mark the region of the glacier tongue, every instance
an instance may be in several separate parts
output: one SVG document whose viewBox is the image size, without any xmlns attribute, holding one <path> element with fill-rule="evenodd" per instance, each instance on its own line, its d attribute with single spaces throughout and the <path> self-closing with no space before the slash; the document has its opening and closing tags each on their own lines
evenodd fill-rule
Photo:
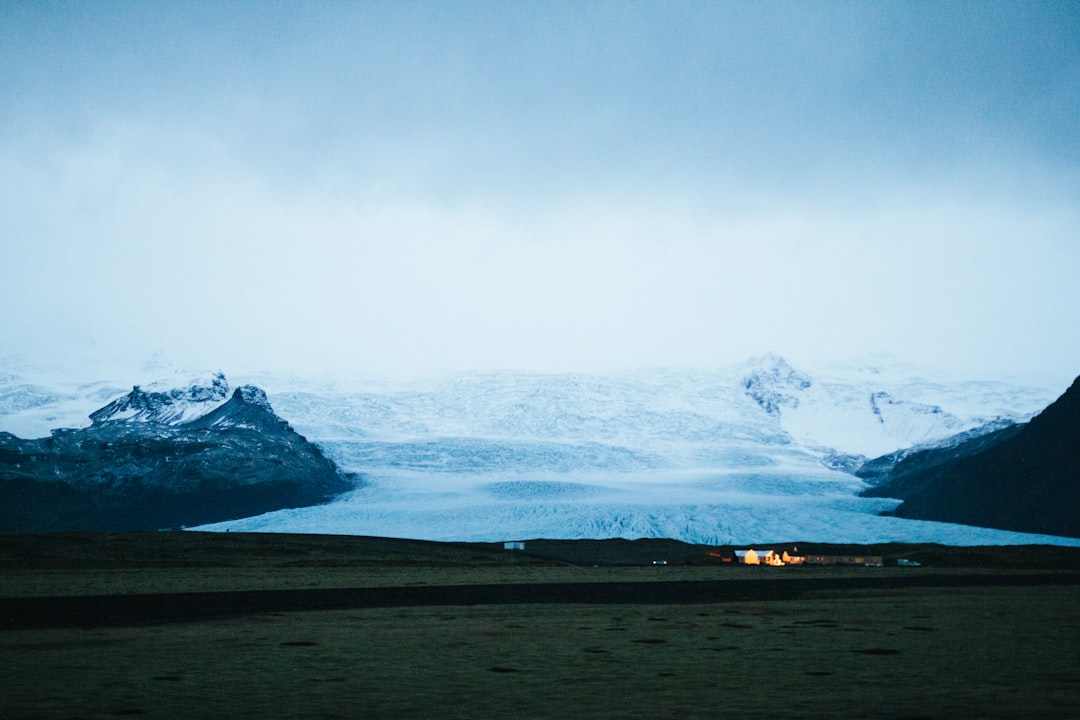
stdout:
<svg viewBox="0 0 1080 720">
<path fill-rule="evenodd" d="M 871 455 L 946 436 L 1003 415 L 1022 420 L 1056 397 L 1057 389 L 986 383 L 949 384 L 887 367 L 814 373 L 794 369 L 781 358 L 770 356 L 716 372 L 660 369 L 610 376 L 515 373 L 463 373 L 400 385 L 301 384 L 259 377 L 276 407 L 299 431 L 318 442 L 344 469 L 363 474 L 366 486 L 327 506 L 283 511 L 203 528 L 377 535 L 439 540 L 493 541 L 530 538 L 667 537 L 699 543 L 745 543 L 809 539 L 825 542 L 933 541 L 954 544 L 990 544 L 1075 541 L 878 516 L 897 501 L 857 497 L 863 481 L 823 466 L 823 458 L 839 453 Z"/>
<path fill-rule="evenodd" d="M 702 491 L 695 479 L 654 478 L 655 483 L 641 483 L 629 478 L 609 478 L 607 486 L 561 482 L 558 487 L 532 481 L 496 481 L 474 478 L 472 483 L 427 486 L 431 479 L 383 476 L 340 500 L 323 506 L 279 511 L 251 518 L 203 526 L 199 530 L 347 534 L 449 541 L 495 542 L 541 538 L 573 539 L 661 537 L 702 544 L 746 544 L 803 541 L 842 543 L 931 542 L 954 545 L 1045 544 L 1080 545 L 1080 539 L 1033 535 L 956 525 L 879 516 L 878 512 L 896 505 L 892 500 L 868 501 L 834 489 L 826 494 L 770 494 L 767 484 L 757 492 Z"/>
</svg>

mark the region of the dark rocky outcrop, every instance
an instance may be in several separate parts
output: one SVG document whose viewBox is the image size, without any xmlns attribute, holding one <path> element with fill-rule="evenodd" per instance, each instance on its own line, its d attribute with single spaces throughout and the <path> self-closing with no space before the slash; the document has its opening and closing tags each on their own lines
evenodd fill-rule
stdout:
<svg viewBox="0 0 1080 720">
<path fill-rule="evenodd" d="M 107 419 L 117 413 L 98 411 L 90 428 L 54 430 L 49 438 L 27 440 L 0 432 L 0 531 L 19 532 L 152 530 L 196 525 L 258 514 L 278 509 L 319 504 L 354 486 L 354 479 L 342 474 L 329 459 L 273 412 L 262 390 L 251 386 L 239 387 L 226 402 L 192 421 L 176 423 L 147 418 L 149 408 L 162 403 L 138 389 L 106 407 L 115 410 L 134 409 L 141 415 L 131 420 Z"/>
<path fill-rule="evenodd" d="M 894 511 L 898 517 L 942 521 L 1033 533 L 1080 537 L 1080 377 L 1060 398 L 1026 424 L 1008 426 L 943 447 L 908 453 L 898 459 L 890 455 L 865 463 L 856 474 L 875 485 L 863 495 L 903 499 L 903 503 Z"/>
</svg>

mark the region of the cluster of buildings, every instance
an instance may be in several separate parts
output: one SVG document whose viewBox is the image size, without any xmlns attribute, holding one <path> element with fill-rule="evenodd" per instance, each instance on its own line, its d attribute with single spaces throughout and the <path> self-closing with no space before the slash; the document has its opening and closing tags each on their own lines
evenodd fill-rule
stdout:
<svg viewBox="0 0 1080 720">
<path fill-rule="evenodd" d="M 881 555 L 830 555 L 801 553 L 796 545 L 789 550 L 761 549 L 750 548 L 730 550 L 718 548 L 705 553 L 705 561 L 750 566 L 832 565 L 876 567 L 885 566 Z M 525 550 L 526 543 L 522 541 L 507 541 L 502 544 L 504 550 L 521 552 Z M 917 561 L 905 559 L 900 559 L 895 562 L 899 566 L 919 566 Z M 625 558 L 613 564 L 639 564 L 643 561 L 639 557 L 635 559 Z M 669 564 L 668 560 L 652 560 L 653 566 L 665 566 Z M 693 563 L 688 557 L 676 558 L 676 564 Z"/>
<path fill-rule="evenodd" d="M 766 565 L 775 566 L 798 565 L 848 565 L 878 567 L 883 566 L 883 560 L 881 556 L 866 555 L 824 555 L 798 554 L 797 546 L 790 554 L 787 550 L 780 552 L 770 549 L 756 550 L 752 548 L 734 551 L 733 557 L 720 556 L 721 561 L 745 565 Z"/>
</svg>

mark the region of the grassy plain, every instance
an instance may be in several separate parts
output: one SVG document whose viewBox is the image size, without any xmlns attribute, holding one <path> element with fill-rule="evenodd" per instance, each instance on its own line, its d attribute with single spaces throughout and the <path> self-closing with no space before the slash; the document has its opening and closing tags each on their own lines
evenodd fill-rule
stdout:
<svg viewBox="0 0 1080 720">
<path fill-rule="evenodd" d="M 171 534 L 160 536 L 0 537 L 0 598 L 258 588 L 545 582 L 851 577 L 852 573 L 904 577 L 1000 572 L 1001 586 L 897 587 L 873 590 L 811 592 L 792 600 L 651 604 L 550 604 L 359 608 L 332 611 L 268 613 L 140 626 L 0 630 L 0 716 L 7 718 L 97 718 L 122 716 L 225 718 L 995 718 L 1080 717 L 1080 587 L 1075 580 L 1076 550 L 893 548 L 896 553 L 938 559 L 937 565 L 917 568 L 736 568 L 692 563 L 702 549 L 663 543 L 549 544 L 542 557 L 505 552 L 494 546 L 437 545 L 369 539 Z M 1055 574 L 1062 583 L 1018 588 L 1007 581 L 1017 573 Z M 661 552 L 684 563 L 660 568 L 640 564 Z M 604 566 L 578 565 L 584 554 L 604 559 Z"/>
</svg>

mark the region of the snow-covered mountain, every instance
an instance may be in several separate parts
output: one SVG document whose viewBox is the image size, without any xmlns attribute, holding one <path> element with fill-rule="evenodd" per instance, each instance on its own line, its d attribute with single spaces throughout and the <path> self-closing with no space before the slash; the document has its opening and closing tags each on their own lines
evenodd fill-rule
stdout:
<svg viewBox="0 0 1080 720">
<path fill-rule="evenodd" d="M 752 542 L 803 539 L 837 542 L 925 540 L 955 543 L 1034 542 L 1029 536 L 877 516 L 897 502 L 859 497 L 865 481 L 835 469 L 856 465 L 856 461 L 993 423 L 1025 420 L 1061 394 L 1059 386 L 941 379 L 889 361 L 821 369 L 795 368 L 781 357 L 770 355 L 716 371 L 659 369 L 609 375 L 484 372 L 457 373 L 404 382 L 262 376 L 238 378 L 265 388 L 276 411 L 346 471 L 363 475 L 364 485 L 329 505 L 271 513 L 212 527 L 287 532 L 328 532 L 455 540 L 663 536 L 698 542 Z M 70 386 L 52 396 L 45 385 L 9 373 L 0 384 L 0 430 L 46 414 L 66 418 L 81 400 Z M 6 411 L 2 400 L 7 387 L 21 387 L 38 400 L 29 409 Z M 170 407 L 194 401 L 184 390 Z M 136 419 L 140 410 L 120 409 Z"/>
<path fill-rule="evenodd" d="M 0 531 L 14 532 L 151 530 L 240 518 L 278 509 L 321 503 L 355 486 L 319 449 L 297 433 L 273 411 L 262 389 L 243 385 L 230 394 L 225 376 L 218 374 L 204 381 L 165 391 L 145 391 L 138 387 L 93 414 L 90 427 L 54 430 L 48 438 L 24 439 L 0 430 Z"/>
<path fill-rule="evenodd" d="M 751 361 L 743 377 L 744 388 L 769 413 L 776 415 L 783 430 L 797 443 L 872 458 L 912 446 L 930 443 L 986 425 L 1026 421 L 1061 392 L 1056 386 L 1018 384 L 927 377 L 917 369 L 894 362 L 872 362 L 855 366 L 833 366 L 816 370 L 812 376 L 795 370 L 782 358 L 772 355 Z"/>
<path fill-rule="evenodd" d="M 89 418 L 94 423 L 118 420 L 180 424 L 202 416 L 227 402 L 229 398 L 229 386 L 223 372 L 195 376 L 179 387 L 172 386 L 163 380 L 144 387 L 136 385 L 131 392 L 90 413 Z"/>
<path fill-rule="evenodd" d="M 10 357 L 0 359 L 0 430 L 25 438 L 47 437 L 52 430 L 60 428 L 76 429 L 109 419 L 123 419 L 142 422 L 180 423 L 200 416 L 229 400 L 228 384 L 222 372 L 194 372 L 150 366 L 132 376 L 129 370 L 112 370 L 90 378 L 62 367 L 39 368 Z"/>
</svg>

